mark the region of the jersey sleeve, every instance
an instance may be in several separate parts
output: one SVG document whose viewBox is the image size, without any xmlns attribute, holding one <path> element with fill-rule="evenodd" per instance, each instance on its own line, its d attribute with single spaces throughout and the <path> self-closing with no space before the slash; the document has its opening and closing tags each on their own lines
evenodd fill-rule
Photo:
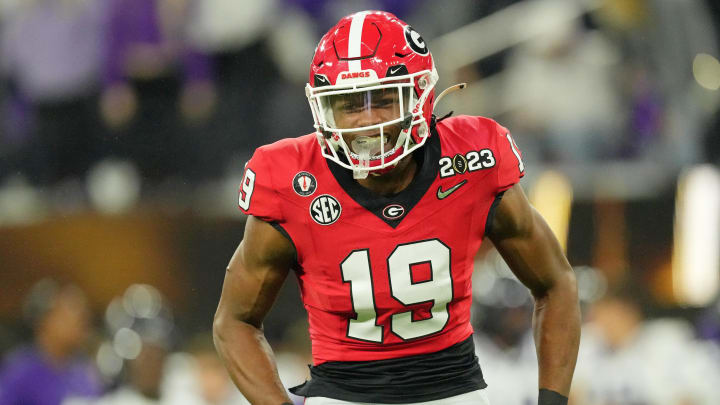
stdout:
<svg viewBox="0 0 720 405">
<path fill-rule="evenodd" d="M 525 169 L 520 149 L 517 146 L 509 131 L 501 125 L 494 123 L 495 130 L 497 170 L 497 188 L 496 193 L 500 193 L 505 191 L 517 183 L 525 175 Z"/>
<path fill-rule="evenodd" d="M 279 202 L 279 197 L 277 189 L 274 186 L 267 155 L 261 148 L 256 150 L 253 156 L 246 165 L 243 179 L 240 185 L 238 203 L 239 207 L 243 213 L 253 216 L 268 222 L 283 222 L 283 217 Z"/>
</svg>

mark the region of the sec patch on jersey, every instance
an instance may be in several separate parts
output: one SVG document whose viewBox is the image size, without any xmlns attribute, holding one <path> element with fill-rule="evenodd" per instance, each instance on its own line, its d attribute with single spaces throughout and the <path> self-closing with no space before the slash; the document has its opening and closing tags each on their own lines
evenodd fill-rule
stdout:
<svg viewBox="0 0 720 405">
<path fill-rule="evenodd" d="M 310 215 L 315 222 L 321 225 L 330 225 L 336 222 L 339 218 L 342 212 L 342 208 L 338 200 L 334 197 L 326 193 L 315 198 L 310 205 Z"/>
</svg>

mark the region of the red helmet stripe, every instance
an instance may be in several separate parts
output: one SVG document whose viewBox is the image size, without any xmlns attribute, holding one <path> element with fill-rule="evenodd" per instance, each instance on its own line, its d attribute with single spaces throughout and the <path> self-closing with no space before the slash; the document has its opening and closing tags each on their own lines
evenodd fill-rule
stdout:
<svg viewBox="0 0 720 405">
<path fill-rule="evenodd" d="M 348 49 L 348 58 L 357 58 L 361 56 L 361 44 L 364 21 L 367 12 L 358 12 L 353 15 L 349 32 Z M 362 70 L 360 60 L 348 60 L 349 71 L 358 71 Z"/>
</svg>

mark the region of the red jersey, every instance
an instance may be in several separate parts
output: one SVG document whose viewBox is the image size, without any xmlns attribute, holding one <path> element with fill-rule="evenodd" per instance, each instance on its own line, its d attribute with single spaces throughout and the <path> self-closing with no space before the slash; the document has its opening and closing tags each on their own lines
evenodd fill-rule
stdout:
<svg viewBox="0 0 720 405">
<path fill-rule="evenodd" d="M 489 214 L 500 194 L 519 181 L 525 172 L 520 153 L 506 129 L 488 118 L 459 115 L 439 122 L 424 147 L 414 153 L 419 165 L 415 178 L 406 189 L 395 195 L 378 196 L 352 180 L 352 172 L 322 157 L 314 134 L 283 140 L 257 149 L 247 166 L 240 192 L 239 204 L 243 212 L 274 224 L 291 240 L 297 250 L 297 274 L 304 306 L 308 312 L 314 362 L 380 360 L 436 352 L 462 341 L 471 335 L 470 310 L 472 299 L 471 280 L 474 258 L 485 234 Z"/>
</svg>

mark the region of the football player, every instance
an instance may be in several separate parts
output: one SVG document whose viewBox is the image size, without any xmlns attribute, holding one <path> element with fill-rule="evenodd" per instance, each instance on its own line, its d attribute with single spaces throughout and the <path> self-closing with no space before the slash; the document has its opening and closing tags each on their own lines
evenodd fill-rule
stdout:
<svg viewBox="0 0 720 405">
<path fill-rule="evenodd" d="M 507 130 L 490 119 L 472 116 L 437 119 L 432 115 L 438 77 L 431 53 L 419 33 L 390 13 L 365 10 L 342 18 L 319 42 L 312 61 L 306 93 L 315 123 L 316 132 L 258 148 L 246 167 L 239 195 L 239 206 L 248 216 L 244 238 L 230 261 L 214 323 L 215 343 L 235 383 L 252 403 L 278 405 L 290 402 L 278 376 L 271 349 L 263 335 L 262 323 L 290 269 L 298 276 L 303 303 L 308 313 L 313 356 L 310 380 L 290 391 L 307 398 L 305 404 L 487 404 L 483 375 L 474 352 L 470 319 L 472 261 L 485 235 L 491 239 L 518 278 L 531 290 L 535 300 L 534 326 L 539 368 L 539 404 L 566 404 L 579 343 L 579 313 L 574 274 L 546 223 L 529 204 L 518 182 L 525 172 L 520 152 Z"/>
</svg>

